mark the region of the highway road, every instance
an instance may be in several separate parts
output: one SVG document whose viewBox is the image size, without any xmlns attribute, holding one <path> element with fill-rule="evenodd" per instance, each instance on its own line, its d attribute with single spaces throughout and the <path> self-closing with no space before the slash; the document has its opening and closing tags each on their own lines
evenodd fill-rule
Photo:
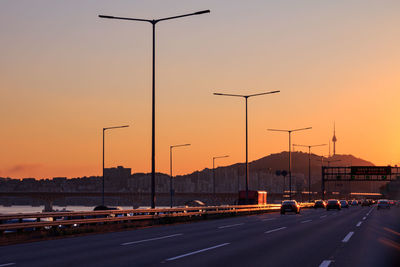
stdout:
<svg viewBox="0 0 400 267">
<path fill-rule="evenodd" d="M 340 211 L 304 210 L 299 215 L 293 214 L 282 215 L 275 213 L 210 220 L 192 223 L 171 225 L 119 232 L 84 236 L 6 246 L 0 247 L 0 266 L 149 266 L 323 266 L 400 266 L 400 207 L 393 207 L 389 210 L 378 210 L 373 207 L 351 207 Z"/>
</svg>

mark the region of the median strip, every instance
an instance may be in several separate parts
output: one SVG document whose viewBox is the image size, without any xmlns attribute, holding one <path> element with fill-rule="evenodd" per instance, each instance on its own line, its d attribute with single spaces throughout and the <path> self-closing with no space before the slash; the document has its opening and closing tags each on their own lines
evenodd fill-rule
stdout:
<svg viewBox="0 0 400 267">
<path fill-rule="evenodd" d="M 239 223 L 237 224 L 227 225 L 218 227 L 218 229 L 228 228 L 242 225 L 245 223 Z"/>
<path fill-rule="evenodd" d="M 288 228 L 286 227 L 282 227 L 278 228 L 264 232 L 267 234 L 281 230 Z"/>
<path fill-rule="evenodd" d="M 166 261 L 171 261 L 175 260 L 188 256 L 200 253 L 206 251 L 214 249 L 225 246 L 231 244 L 229 243 L 224 243 L 219 245 L 218 245 L 211 247 L 210 247 L 195 251 L 181 255 L 166 259 Z"/>
<path fill-rule="evenodd" d="M 129 242 L 124 243 L 120 244 L 123 246 L 128 245 L 141 243 L 146 242 L 158 240 L 174 237 L 184 235 L 181 233 L 177 234 L 176 234 L 165 236 L 154 238 L 141 240 Z"/>
<path fill-rule="evenodd" d="M 349 232 L 342 241 L 343 242 L 345 243 L 348 242 L 354 233 L 355 232 Z"/>
</svg>

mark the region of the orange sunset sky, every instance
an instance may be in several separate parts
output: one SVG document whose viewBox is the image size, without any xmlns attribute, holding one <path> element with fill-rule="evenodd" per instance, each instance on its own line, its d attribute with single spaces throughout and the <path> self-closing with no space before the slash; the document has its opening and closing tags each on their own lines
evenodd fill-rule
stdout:
<svg viewBox="0 0 400 267">
<path fill-rule="evenodd" d="M 156 50 L 156 171 L 169 173 L 169 145 L 191 142 L 191 146 L 174 150 L 174 174 L 185 174 L 212 166 L 212 156 L 230 154 L 229 158 L 219 160 L 217 165 L 226 165 L 244 161 L 245 128 L 244 99 L 213 96 L 213 92 L 249 94 L 279 89 L 282 93 L 249 99 L 249 161 L 288 149 L 287 133 L 267 132 L 268 128 L 288 129 L 312 126 L 312 130 L 293 134 L 293 144 L 325 144 L 332 138 L 333 122 L 336 121 L 337 153 L 354 155 L 370 161 L 377 165 L 400 164 L 400 1 L 339 0 L 335 1 L 300 0 L 284 1 L 197 1 L 191 0 L 105 1 L 2 0 L 0 4 L 0 126 L 0 177 L 28 177 L 44 178 L 56 176 L 71 177 L 101 175 L 102 127 L 128 124 L 132 127 L 106 132 L 106 167 L 121 165 L 132 168 L 132 172 L 151 172 L 151 25 L 147 23 L 98 19 L 99 14 L 144 18 L 166 17 L 207 9 L 211 10 L 210 14 L 163 22 L 157 25 Z M 328 146 L 312 150 L 317 154 L 328 154 Z"/>
</svg>

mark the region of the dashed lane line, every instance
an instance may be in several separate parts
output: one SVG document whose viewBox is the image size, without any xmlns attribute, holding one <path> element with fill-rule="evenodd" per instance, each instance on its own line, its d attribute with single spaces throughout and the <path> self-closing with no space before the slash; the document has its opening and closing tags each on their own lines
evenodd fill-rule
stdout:
<svg viewBox="0 0 400 267">
<path fill-rule="evenodd" d="M 6 263 L 4 264 L 0 264 L 0 267 L 11 266 L 11 265 L 15 265 L 15 263 Z"/>
<path fill-rule="evenodd" d="M 363 217 L 363 220 L 367 219 L 365 218 L 367 217 Z"/>
<path fill-rule="evenodd" d="M 358 227 L 363 223 L 361 221 L 357 223 L 356 227 Z"/>
<path fill-rule="evenodd" d="M 324 215 L 320 216 L 320 218 L 328 217 L 326 216 L 328 215 Z"/>
<path fill-rule="evenodd" d="M 331 263 L 333 261 L 329 260 L 325 260 L 318 266 L 321 267 L 328 267 Z"/>
<path fill-rule="evenodd" d="M 178 233 L 180 234 L 176 234 L 165 236 L 159 237 L 147 239 L 135 241 L 123 243 L 121 245 L 123 246 L 128 245 L 141 243 L 146 242 L 158 240 L 169 238 L 170 238 L 183 235 L 182 233 Z"/>
<path fill-rule="evenodd" d="M 279 228 L 274 229 L 264 232 L 267 234 L 282 230 L 288 228 L 286 227 L 281 227 Z"/>
<path fill-rule="evenodd" d="M 342 241 L 344 243 L 348 242 L 354 233 L 355 232 L 349 232 Z"/>
<path fill-rule="evenodd" d="M 171 261 L 175 260 L 192 255 L 204 252 L 210 250 L 225 246 L 231 244 L 229 243 L 223 243 L 218 245 L 206 248 L 191 252 L 177 256 L 170 258 L 166 259 L 166 261 Z"/>
<path fill-rule="evenodd" d="M 302 223 L 307 223 L 313 221 L 311 220 L 306 220 L 304 221 L 300 222 Z"/>
<path fill-rule="evenodd" d="M 275 218 L 268 218 L 266 219 L 261 220 L 263 221 L 269 221 L 277 219 Z"/>
<path fill-rule="evenodd" d="M 236 224 L 228 225 L 218 227 L 218 229 L 221 229 L 233 227 L 242 225 L 245 223 L 240 223 Z"/>
</svg>

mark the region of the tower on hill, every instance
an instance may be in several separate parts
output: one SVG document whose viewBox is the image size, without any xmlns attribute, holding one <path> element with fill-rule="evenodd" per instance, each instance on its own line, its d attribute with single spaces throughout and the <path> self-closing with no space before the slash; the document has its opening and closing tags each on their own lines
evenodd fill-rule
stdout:
<svg viewBox="0 0 400 267">
<path fill-rule="evenodd" d="M 337 139 L 335 133 L 335 121 L 334 123 L 334 131 L 332 140 L 333 144 L 333 156 L 336 155 L 336 143 Z"/>
</svg>

